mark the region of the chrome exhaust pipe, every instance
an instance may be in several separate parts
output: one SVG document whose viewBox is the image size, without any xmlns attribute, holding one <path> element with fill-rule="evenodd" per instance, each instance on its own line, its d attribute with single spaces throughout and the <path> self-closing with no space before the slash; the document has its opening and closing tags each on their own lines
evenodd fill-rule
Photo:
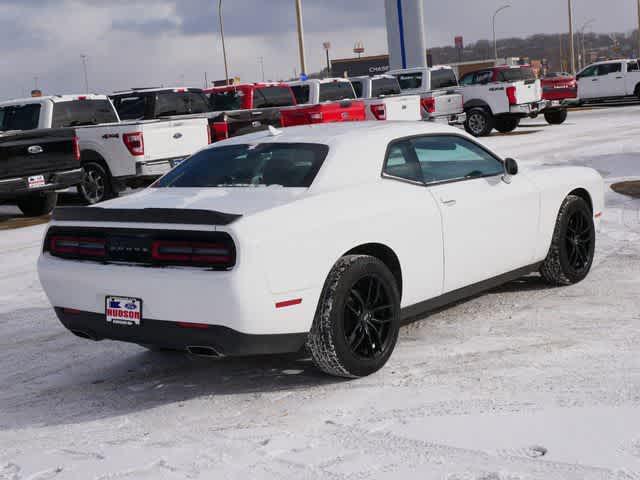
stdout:
<svg viewBox="0 0 640 480">
<path fill-rule="evenodd" d="M 193 355 L 207 357 L 214 357 L 218 358 L 224 356 L 212 347 L 208 346 L 187 346 L 187 352 Z"/>
</svg>

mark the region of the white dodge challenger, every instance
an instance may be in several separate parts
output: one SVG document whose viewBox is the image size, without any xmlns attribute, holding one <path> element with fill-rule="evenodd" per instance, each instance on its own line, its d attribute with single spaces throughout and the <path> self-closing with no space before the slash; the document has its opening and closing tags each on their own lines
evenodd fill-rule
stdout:
<svg viewBox="0 0 640 480">
<path fill-rule="evenodd" d="M 394 349 L 402 322 L 537 270 L 552 285 L 567 285 L 583 280 L 592 266 L 597 227 L 604 203 L 603 180 L 595 170 L 579 167 L 536 167 L 519 172 L 516 160 L 501 158 L 473 138 L 456 129 L 423 122 L 364 122 L 296 127 L 241 136 L 199 151 L 143 192 L 88 208 L 57 208 L 46 234 L 38 266 L 42 285 L 61 322 L 74 334 L 92 340 L 109 339 L 132 342 L 154 349 L 184 350 L 199 355 L 226 356 L 292 352 L 307 348 L 317 367 L 330 374 L 348 378 L 370 375 L 386 363 Z"/>
</svg>

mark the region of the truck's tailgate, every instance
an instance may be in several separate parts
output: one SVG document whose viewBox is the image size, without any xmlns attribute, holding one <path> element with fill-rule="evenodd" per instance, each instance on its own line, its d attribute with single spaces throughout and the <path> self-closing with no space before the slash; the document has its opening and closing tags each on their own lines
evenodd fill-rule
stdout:
<svg viewBox="0 0 640 480">
<path fill-rule="evenodd" d="M 434 91 L 433 95 L 435 103 L 435 112 L 431 115 L 438 116 L 460 114 L 464 109 L 463 103 L 464 99 L 462 93 L 457 93 L 442 91 Z"/>
<path fill-rule="evenodd" d="M 403 95 L 401 96 L 390 96 L 378 99 L 372 99 L 372 104 L 380 103 L 384 103 L 386 110 L 386 120 L 400 120 L 417 121 L 421 120 L 420 97 L 417 95 Z"/>
<path fill-rule="evenodd" d="M 207 118 L 191 118 L 185 119 L 166 120 L 141 124 L 144 137 L 145 160 L 152 160 L 169 159 L 189 156 L 208 144 L 209 135 L 208 130 L 209 128 Z"/>
<path fill-rule="evenodd" d="M 526 104 L 538 102 L 542 99 L 542 89 L 540 80 L 525 80 L 512 83 L 516 88 L 516 98 L 517 104 Z"/>
<path fill-rule="evenodd" d="M 0 179 L 19 177 L 30 175 L 41 174 L 77 169 L 80 165 L 74 153 L 74 143 L 75 131 L 71 129 L 41 129 L 0 135 Z"/>
</svg>

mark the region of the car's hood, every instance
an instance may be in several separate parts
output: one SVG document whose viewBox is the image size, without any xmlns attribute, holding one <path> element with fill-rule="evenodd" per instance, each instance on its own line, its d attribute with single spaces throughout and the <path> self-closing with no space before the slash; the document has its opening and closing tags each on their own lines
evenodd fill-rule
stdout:
<svg viewBox="0 0 640 480">
<path fill-rule="evenodd" d="M 104 208 L 131 209 L 157 208 L 168 209 L 189 209 L 206 210 L 232 214 L 247 215 L 266 210 L 294 201 L 302 196 L 307 192 L 307 188 L 286 188 L 275 186 L 269 187 L 203 188 L 150 188 L 135 194 L 123 197 L 98 205 Z"/>
</svg>

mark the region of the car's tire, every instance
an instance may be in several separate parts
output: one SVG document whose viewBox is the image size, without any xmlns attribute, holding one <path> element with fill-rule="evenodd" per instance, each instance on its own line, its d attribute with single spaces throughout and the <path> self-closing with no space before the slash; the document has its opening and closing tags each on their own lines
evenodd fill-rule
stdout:
<svg viewBox="0 0 640 480">
<path fill-rule="evenodd" d="M 487 110 L 480 108 L 473 108 L 467 112 L 467 117 L 465 123 L 465 129 L 467 132 L 475 137 L 483 137 L 489 135 L 493 129 L 495 121 L 493 115 Z"/>
<path fill-rule="evenodd" d="M 503 133 L 508 133 L 514 131 L 518 127 L 520 123 L 520 118 L 507 117 L 505 118 L 497 118 L 495 121 L 495 128 L 498 132 Z"/>
<path fill-rule="evenodd" d="M 570 285 L 581 281 L 588 275 L 593 262 L 596 238 L 593 212 L 585 200 L 577 196 L 569 195 L 564 201 L 560 209 L 557 219 L 550 249 L 547 256 L 540 269 L 540 273 L 545 281 L 553 285 Z"/>
<path fill-rule="evenodd" d="M 55 207 L 57 203 L 58 195 L 56 192 L 49 192 L 45 193 L 34 194 L 18 198 L 16 204 L 25 216 L 30 217 L 35 217 L 49 214 Z"/>
<path fill-rule="evenodd" d="M 82 199 L 85 203 L 90 205 L 99 203 L 113 197 L 114 195 L 114 189 L 112 188 L 111 177 L 106 165 L 100 161 L 94 160 L 83 162 L 84 175 L 82 184 L 78 185 L 77 189 Z"/>
<path fill-rule="evenodd" d="M 349 255 L 342 258 L 335 264 L 326 281 L 323 289 L 307 344 L 308 349 L 316 366 L 321 370 L 331 375 L 348 378 L 363 377 L 374 373 L 384 366 L 392 353 L 397 341 L 400 323 L 400 297 L 394 276 L 382 262 L 374 257 L 363 255 Z"/>
<path fill-rule="evenodd" d="M 559 110 L 555 110 L 547 112 L 546 111 L 544 115 L 547 122 L 552 125 L 559 125 L 564 123 L 567 119 L 568 113 L 566 109 L 561 109 Z"/>
<path fill-rule="evenodd" d="M 634 96 L 636 96 L 639 100 L 640 98 L 640 84 L 637 84 L 634 91 Z"/>
</svg>

